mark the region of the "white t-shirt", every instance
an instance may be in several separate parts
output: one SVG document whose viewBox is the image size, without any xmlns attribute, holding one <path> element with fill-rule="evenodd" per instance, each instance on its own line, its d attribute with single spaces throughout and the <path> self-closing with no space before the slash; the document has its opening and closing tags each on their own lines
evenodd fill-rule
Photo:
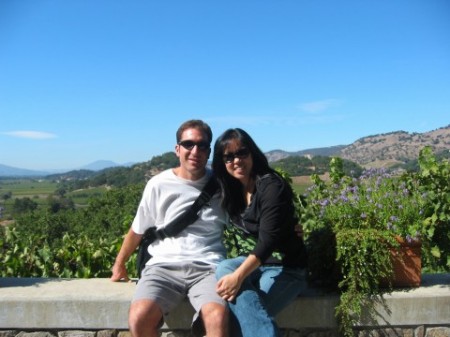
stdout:
<svg viewBox="0 0 450 337">
<path fill-rule="evenodd" d="M 220 262 L 225 256 L 225 248 L 223 244 L 223 230 L 227 220 L 227 215 L 220 205 L 220 196 L 218 192 L 209 203 L 200 210 L 198 219 L 176 236 L 153 242 L 148 249 L 152 257 L 146 265 L 162 263 L 197 261 L 213 264 Z M 211 175 L 210 171 L 202 178 L 196 181 L 183 179 L 174 174 L 173 170 L 169 169 L 162 172 L 151 179 L 146 186 L 135 217 L 131 227 L 136 234 L 143 234 L 150 226 L 162 227 L 183 212 L 188 209 L 198 196 Z"/>
</svg>

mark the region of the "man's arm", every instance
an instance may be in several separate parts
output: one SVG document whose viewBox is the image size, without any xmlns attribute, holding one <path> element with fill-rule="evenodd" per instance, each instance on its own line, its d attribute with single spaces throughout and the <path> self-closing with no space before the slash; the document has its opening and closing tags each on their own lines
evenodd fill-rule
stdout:
<svg viewBox="0 0 450 337">
<path fill-rule="evenodd" d="M 111 280 L 116 282 L 122 280 L 129 281 L 129 279 L 125 264 L 136 249 L 141 241 L 143 235 L 137 234 L 131 229 L 126 235 L 123 242 L 122 246 L 117 256 L 114 264 L 112 268 L 112 273 Z"/>
</svg>

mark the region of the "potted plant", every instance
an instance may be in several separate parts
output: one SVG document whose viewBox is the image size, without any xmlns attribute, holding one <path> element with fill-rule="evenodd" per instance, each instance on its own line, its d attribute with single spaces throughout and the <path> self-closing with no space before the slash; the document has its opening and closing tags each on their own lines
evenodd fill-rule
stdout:
<svg viewBox="0 0 450 337">
<path fill-rule="evenodd" d="M 352 326 L 360 320 L 364 309 L 369 319 L 373 313 L 374 297 L 381 299 L 381 294 L 391 290 L 393 275 L 392 249 L 396 250 L 400 249 L 400 241 L 415 243 L 420 240 L 424 230 L 422 209 L 424 201 L 418 191 L 415 180 L 395 176 L 382 169 L 371 169 L 366 171 L 359 177 L 344 176 L 341 158 L 332 158 L 331 165 L 330 182 L 325 182 L 317 176 L 312 177 L 314 184 L 306 193 L 306 206 L 302 215 L 303 224 L 305 228 L 306 241 L 309 247 L 314 247 L 321 240 L 313 233 L 326 233 L 331 234 L 332 241 L 324 245 L 334 249 L 334 256 L 339 272 L 335 277 L 340 294 L 340 302 L 336 309 L 337 317 L 344 334 L 348 336 L 352 335 Z M 382 287 L 387 283 L 388 289 Z"/>
</svg>

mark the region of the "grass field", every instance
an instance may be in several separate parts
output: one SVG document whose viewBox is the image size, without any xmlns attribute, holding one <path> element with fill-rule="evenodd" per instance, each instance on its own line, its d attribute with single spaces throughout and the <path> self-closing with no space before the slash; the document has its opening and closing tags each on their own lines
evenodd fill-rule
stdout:
<svg viewBox="0 0 450 337">
<path fill-rule="evenodd" d="M 29 198 L 38 204 L 38 207 L 45 207 L 48 203 L 48 197 L 54 194 L 58 187 L 58 183 L 53 181 L 45 180 L 21 179 L 8 179 L 6 180 L 0 180 L 0 205 L 3 209 L 1 220 L 7 219 L 11 217 L 12 207 L 16 198 Z M 77 207 L 82 207 L 87 205 L 88 200 L 90 197 L 100 195 L 107 190 L 103 187 L 98 187 L 70 192 L 66 196 L 72 199 Z"/>
<path fill-rule="evenodd" d="M 308 187 L 310 187 L 313 183 L 310 176 L 295 176 L 297 177 L 292 177 L 293 187 L 294 191 L 297 193 L 302 194 L 306 191 Z M 319 176 L 321 180 L 325 181 L 329 181 L 330 177 L 329 178 L 329 173 L 325 173 L 327 174 L 319 175 Z"/>
<path fill-rule="evenodd" d="M 86 189 L 80 190 L 78 190 L 67 193 L 67 197 L 70 197 L 74 202 L 77 207 L 82 207 L 86 205 L 87 205 L 89 198 L 97 196 L 101 196 L 106 191 L 106 187 L 95 187 L 93 188 Z"/>
<path fill-rule="evenodd" d="M 17 179 L 13 179 L 9 180 L 0 180 L 0 194 L 2 197 L 5 193 L 10 192 L 12 193 L 13 197 L 28 197 L 33 198 L 34 196 L 45 195 L 53 194 L 57 187 L 57 183 L 52 181 L 44 180 Z"/>
<path fill-rule="evenodd" d="M 16 198 L 29 198 L 38 204 L 38 207 L 45 207 L 48 203 L 47 198 L 55 193 L 58 187 L 58 183 L 54 181 L 44 180 L 22 179 L 0 179 L 0 207 L 4 208 L 2 210 L 0 220 L 8 220 L 11 216 L 12 206 Z M 77 207 L 83 207 L 87 205 L 89 198 L 102 195 L 106 190 L 105 186 L 73 191 L 66 194 L 66 197 L 71 198 Z M 302 194 L 311 185 L 311 181 L 309 177 L 292 177 L 294 192 Z"/>
</svg>

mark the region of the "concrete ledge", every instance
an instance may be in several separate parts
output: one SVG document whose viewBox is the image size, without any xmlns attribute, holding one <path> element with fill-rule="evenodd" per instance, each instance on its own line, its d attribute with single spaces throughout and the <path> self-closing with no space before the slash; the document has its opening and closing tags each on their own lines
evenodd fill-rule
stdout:
<svg viewBox="0 0 450 337">
<path fill-rule="evenodd" d="M 0 278 L 0 329 L 95 329 L 111 329 L 128 330 L 127 320 L 129 306 L 136 283 L 115 283 L 105 279 L 74 279 Z M 377 319 L 378 326 L 415 326 L 419 325 L 450 326 L 450 274 L 439 274 L 435 275 L 423 275 L 422 286 L 418 288 L 396 291 L 384 297 L 387 309 L 380 304 L 377 308 L 379 315 Z M 306 295 L 299 298 L 282 312 L 277 318 L 280 327 L 285 329 L 326 328 L 336 328 L 334 308 L 338 302 L 338 295 L 322 294 L 316 290 L 310 289 Z M 164 329 L 185 329 L 190 326 L 193 310 L 186 301 L 167 317 Z M 362 321 L 361 326 L 366 324 Z"/>
</svg>

